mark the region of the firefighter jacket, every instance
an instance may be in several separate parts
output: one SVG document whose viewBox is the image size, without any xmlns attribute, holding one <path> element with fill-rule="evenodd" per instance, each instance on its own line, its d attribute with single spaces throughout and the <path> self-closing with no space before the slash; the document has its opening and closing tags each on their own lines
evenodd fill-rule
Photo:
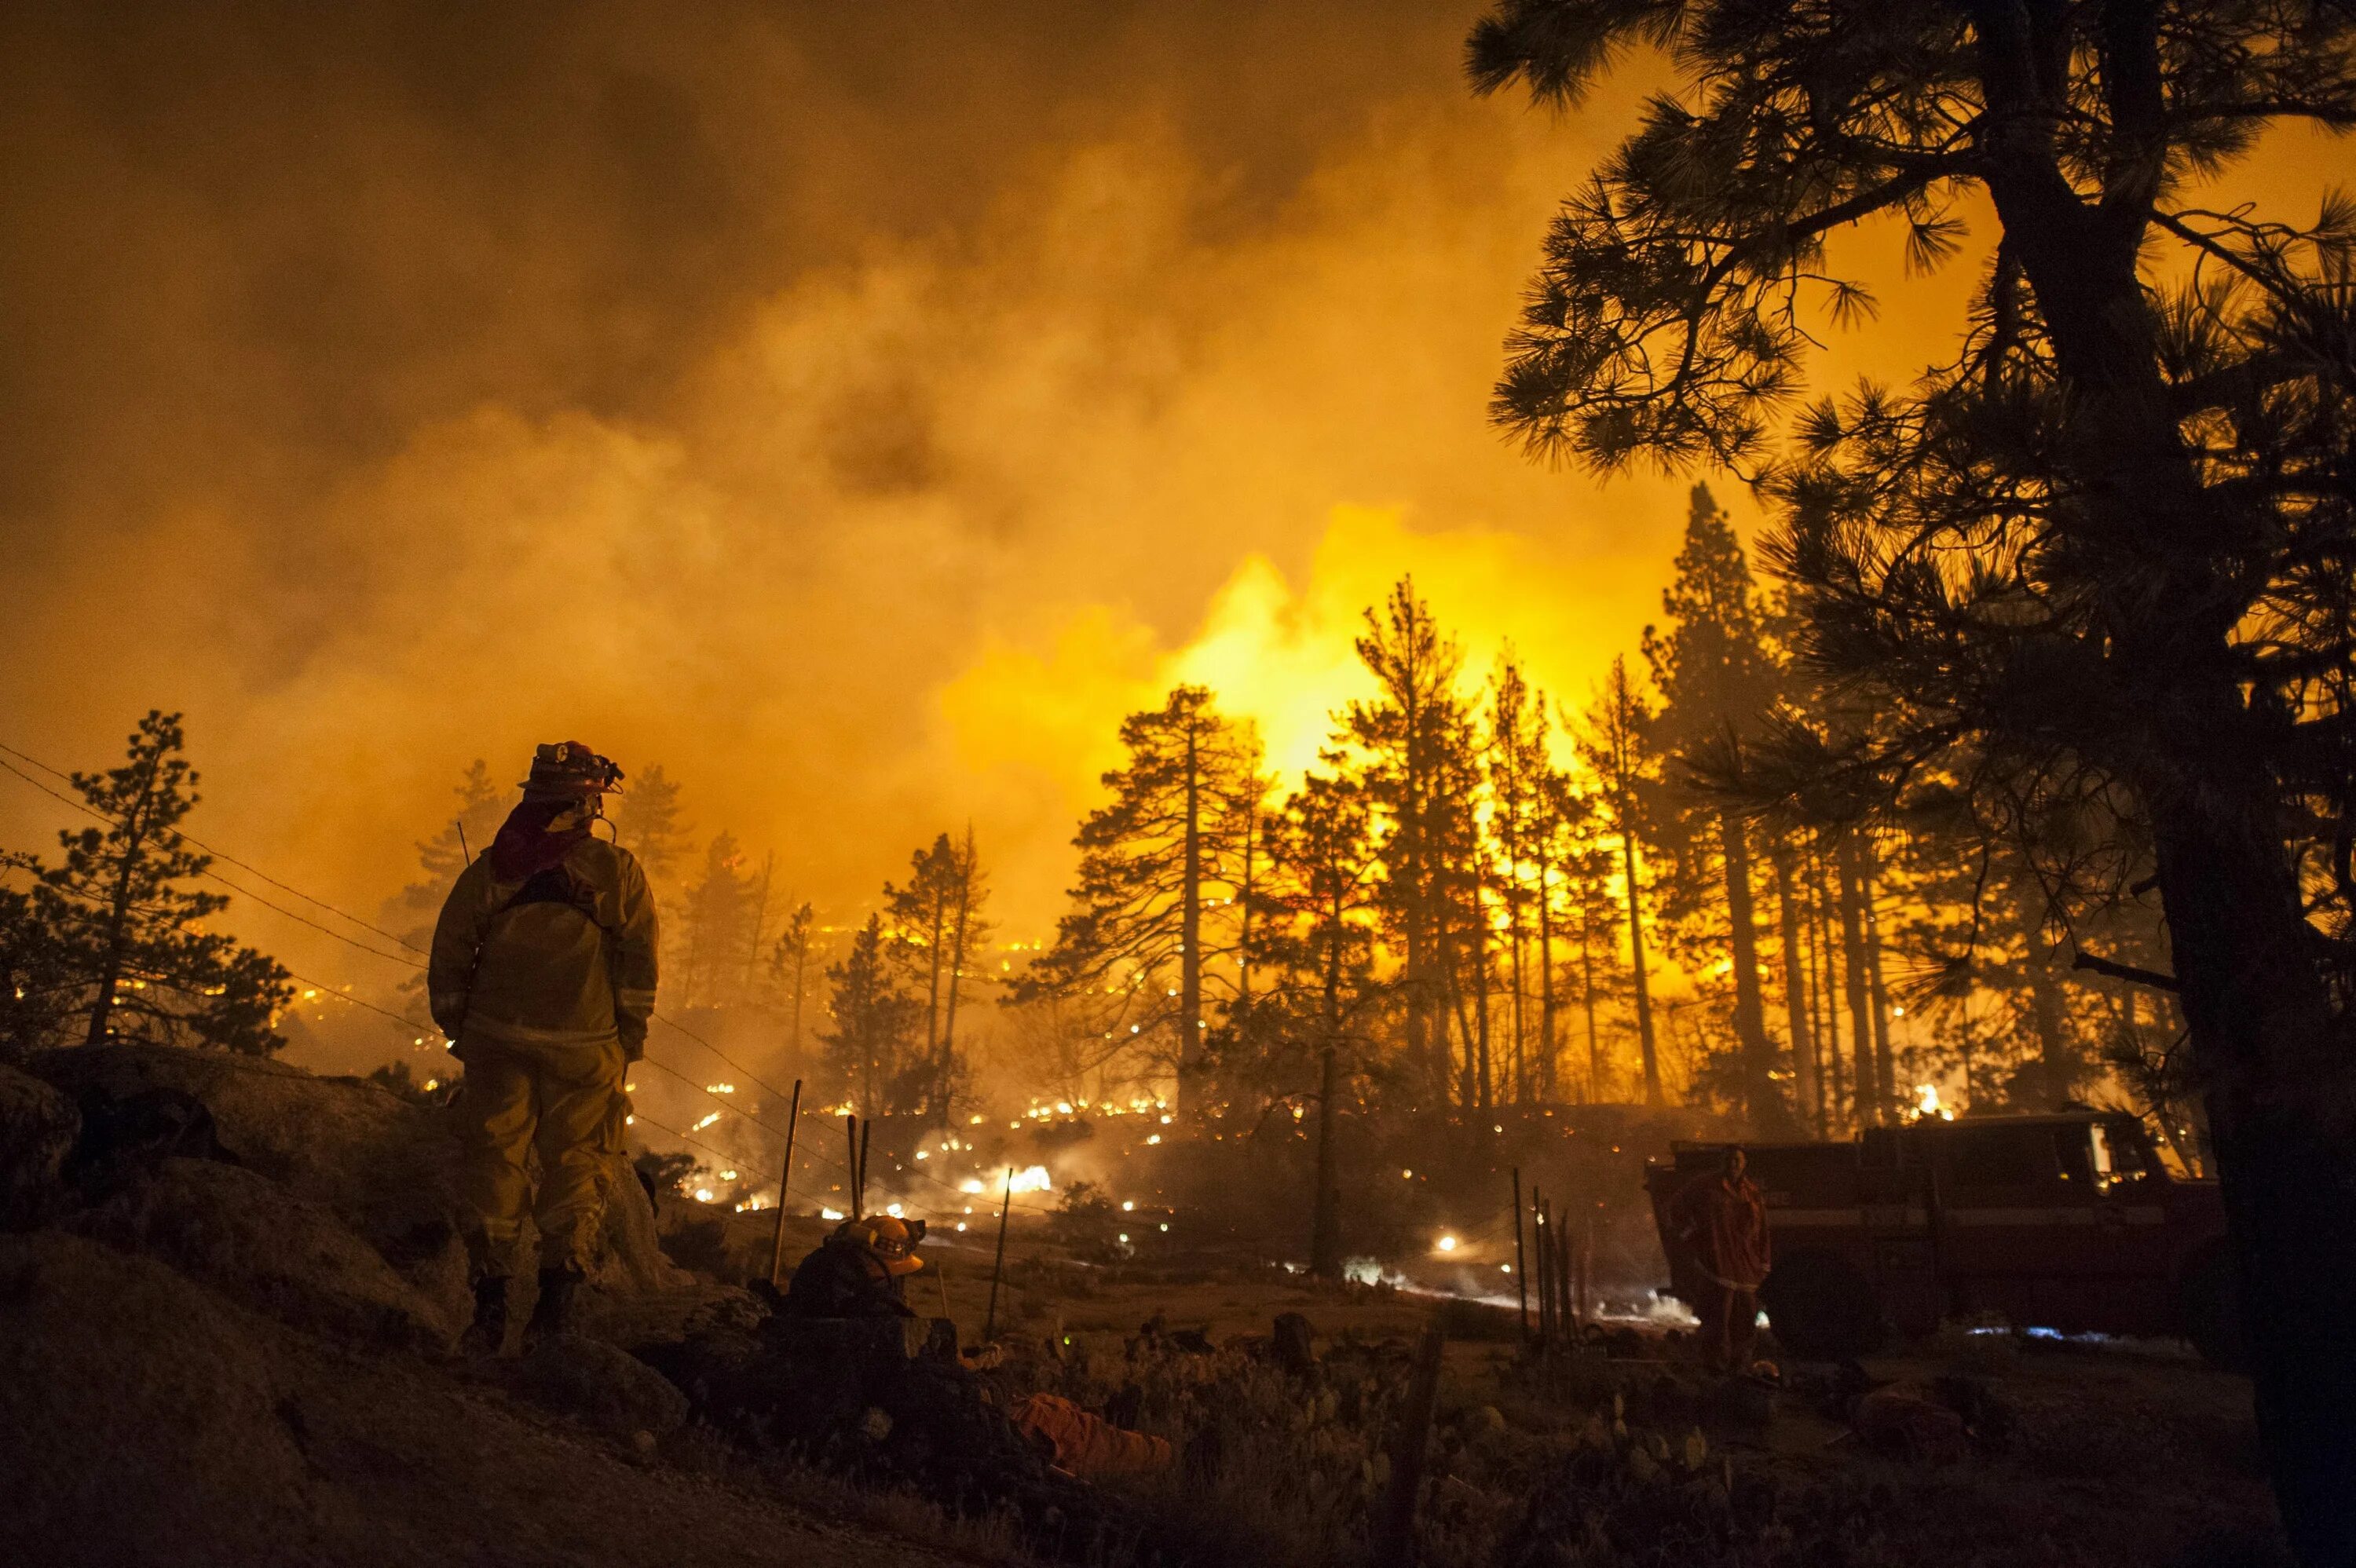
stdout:
<svg viewBox="0 0 2356 1568">
<path fill-rule="evenodd" d="M 1678 1193 L 1671 1204 L 1677 1236 L 1690 1245 L 1695 1262 L 1704 1275 L 1724 1288 L 1756 1291 L 1772 1269 L 1771 1239 L 1763 1199 L 1757 1186 L 1746 1178 L 1731 1179 L 1713 1171 L 1696 1179 Z"/>
<path fill-rule="evenodd" d="M 809 1254 L 798 1267 L 787 1288 L 787 1309 L 790 1316 L 837 1318 L 909 1317 L 916 1316 L 905 1301 L 903 1277 L 891 1275 L 882 1261 L 857 1241 L 839 1236 L 830 1238 Z"/>
<path fill-rule="evenodd" d="M 497 880 L 490 854 L 479 857 L 461 874 L 443 907 L 433 942 L 428 977 L 429 1005 L 436 1024 L 463 1050 L 472 1039 L 516 1046 L 594 1045 L 617 1039 L 630 1060 L 640 1057 L 657 989 L 658 917 L 647 880 L 634 856 L 612 843 L 591 836 L 572 848 L 560 863 L 519 881 Z"/>
</svg>

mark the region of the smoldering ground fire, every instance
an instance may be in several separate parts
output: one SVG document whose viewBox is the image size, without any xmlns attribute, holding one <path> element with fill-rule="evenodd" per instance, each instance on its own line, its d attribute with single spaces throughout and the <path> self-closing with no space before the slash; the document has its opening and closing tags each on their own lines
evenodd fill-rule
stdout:
<svg viewBox="0 0 2356 1568">
<path fill-rule="evenodd" d="M 1344 1563 L 2349 1561 L 2356 1333 L 2331 1313 L 2356 1266 L 2343 1105 L 2350 964 L 2348 215 L 2328 188 L 2351 101 L 2344 16 L 2306 5 L 1768 10 L 1526 0 L 1454 5 L 567 6 L 466 17 L 386 4 L 24 11 L 3 21 L 0 509 L 16 569 L 0 669 L 0 1393 L 11 1449 L 0 1526 L 66 1561 L 764 1560 L 775 1553 Z"/>
</svg>

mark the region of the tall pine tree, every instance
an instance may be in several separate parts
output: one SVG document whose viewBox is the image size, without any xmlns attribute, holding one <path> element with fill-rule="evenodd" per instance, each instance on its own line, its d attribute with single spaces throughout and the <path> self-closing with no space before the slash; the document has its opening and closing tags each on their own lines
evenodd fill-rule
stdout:
<svg viewBox="0 0 2356 1568">
<path fill-rule="evenodd" d="M 1647 629 L 1644 646 L 1664 704 L 1655 721 L 1655 745 L 1675 761 L 1675 805 L 1714 828 L 1728 939 L 1726 956 L 1734 987 L 1733 1026 L 1740 1054 L 1739 1079 L 1746 1118 L 1761 1132 L 1788 1131 L 1791 1114 L 1775 1079 L 1779 1051 L 1767 1031 L 1759 968 L 1749 826 L 1740 809 L 1699 785 L 1705 774 L 1740 770 L 1743 747 L 1776 697 L 1775 672 L 1747 560 L 1728 517 L 1705 484 L 1692 487 L 1685 538 L 1662 605 L 1671 623 L 1665 635 Z"/>
<path fill-rule="evenodd" d="M 1133 1041 L 1157 1053 L 1175 1077 L 1181 1113 L 1195 1111 L 1206 1029 L 1205 979 L 1216 926 L 1231 925 L 1239 880 L 1242 837 L 1251 819 L 1236 804 L 1252 795 L 1242 784 L 1258 773 L 1258 743 L 1249 730 L 1220 716 L 1207 688 L 1180 685 L 1160 709 L 1130 715 L 1119 731 L 1128 761 L 1103 777 L 1113 799 L 1084 819 L 1075 841 L 1082 857 L 1071 911 L 1061 919 L 1055 941 L 1026 975 L 1022 996 L 1101 994 L 1120 1003 L 1107 1023 L 1116 1045 Z"/>
<path fill-rule="evenodd" d="M 1375 817 L 1383 868 L 1383 901 L 1390 934 L 1400 957 L 1408 1068 L 1429 1104 L 1447 1105 L 1452 1092 L 1469 1109 L 1476 1096 L 1462 1088 L 1465 1074 L 1477 1071 L 1475 1041 L 1465 1037 L 1463 1072 L 1452 1072 L 1448 1025 L 1462 990 L 1457 971 L 1464 891 L 1471 880 L 1466 859 L 1476 768 L 1472 757 L 1471 719 L 1458 687 L 1462 657 L 1457 642 L 1443 632 L 1408 578 L 1395 585 L 1380 612 L 1368 609 L 1355 651 L 1377 685 L 1378 696 L 1346 709 L 1344 732 L 1362 758 L 1361 772 Z"/>
<path fill-rule="evenodd" d="M 1646 1105 L 1659 1106 L 1664 1101 L 1646 957 L 1644 903 L 1639 843 L 1644 815 L 1644 795 L 1655 779 L 1657 762 L 1648 737 L 1653 715 L 1648 701 L 1628 676 L 1625 658 L 1617 658 L 1586 713 L 1575 741 L 1580 757 L 1598 780 L 1600 795 L 1618 847 L 1644 1100 Z"/>
</svg>

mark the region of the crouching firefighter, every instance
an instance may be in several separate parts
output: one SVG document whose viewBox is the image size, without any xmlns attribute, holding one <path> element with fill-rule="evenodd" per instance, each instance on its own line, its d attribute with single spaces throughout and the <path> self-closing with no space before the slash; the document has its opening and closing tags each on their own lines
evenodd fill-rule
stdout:
<svg viewBox="0 0 2356 1568">
<path fill-rule="evenodd" d="M 455 1111 L 463 1150 L 460 1191 L 466 1211 L 476 1314 L 465 1345 L 472 1352 L 497 1354 L 505 1340 L 508 1288 L 524 1215 L 532 1215 L 540 1240 L 540 1292 L 526 1338 L 531 1341 L 563 1332 L 600 1232 L 607 1192 L 624 1147 L 626 1065 L 640 1057 L 657 989 L 658 917 L 645 876 L 631 854 L 590 830 L 623 775 L 611 761 L 577 741 L 539 746 L 522 797 L 487 849 L 463 871 L 444 905 L 434 937 L 428 977 L 430 1009 L 466 1067 Z"/>
<path fill-rule="evenodd" d="M 905 1300 L 905 1279 L 925 1266 L 914 1250 L 926 1234 L 926 1222 L 885 1215 L 847 1220 L 798 1266 L 788 1287 L 787 1311 L 796 1317 L 839 1318 L 909 1317 L 917 1316 Z"/>
</svg>

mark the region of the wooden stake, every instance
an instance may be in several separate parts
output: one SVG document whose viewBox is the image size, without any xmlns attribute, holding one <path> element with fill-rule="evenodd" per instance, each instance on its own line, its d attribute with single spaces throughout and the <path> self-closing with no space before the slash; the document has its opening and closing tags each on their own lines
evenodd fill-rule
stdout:
<svg viewBox="0 0 2356 1568">
<path fill-rule="evenodd" d="M 781 1270 L 787 1202 L 798 1128 L 798 1106 L 803 1086 L 802 1080 L 797 1079 L 792 1089 L 783 1168 L 781 1176 L 769 1279 L 773 1288 L 776 1285 Z"/>
<path fill-rule="evenodd" d="M 1538 1198 L 1538 1228 L 1546 1232 L 1546 1252 L 1538 1259 L 1538 1292 L 1546 1302 L 1546 1343 L 1552 1344 L 1562 1339 L 1562 1290 L 1558 1289 L 1558 1274 L 1555 1270 L 1555 1259 L 1562 1251 L 1562 1232 L 1555 1229 L 1555 1200 Z"/>
<path fill-rule="evenodd" d="M 1590 1212 L 1583 1219 L 1582 1236 L 1577 1261 L 1576 1303 L 1581 1330 L 1592 1316 L 1590 1292 L 1593 1224 L 1593 1218 Z"/>
<path fill-rule="evenodd" d="M 1549 1261 L 1552 1240 L 1545 1221 L 1545 1201 L 1540 1189 L 1534 1185 L 1531 1191 L 1532 1236 L 1533 1248 L 1531 1264 L 1536 1279 L 1538 1305 L 1537 1339 L 1542 1347 L 1551 1342 L 1554 1329 Z"/>
<path fill-rule="evenodd" d="M 1530 1329 L 1526 1264 L 1521 1209 L 1521 1187 L 1517 1166 L 1512 1168 L 1512 1195 L 1514 1221 L 1515 1226 L 1515 1269 L 1521 1335 L 1526 1344 L 1530 1337 Z"/>
<path fill-rule="evenodd" d="M 1558 1234 L 1555 1262 L 1558 1273 L 1557 1299 L 1565 1344 L 1576 1345 L 1577 1323 L 1575 1303 L 1571 1289 L 1573 1260 L 1576 1249 L 1569 1235 Z M 1567 1231 L 1569 1211 L 1567 1207 L 1557 1221 Z"/>
<path fill-rule="evenodd" d="M 1378 1568 L 1411 1568 L 1416 1557 L 1415 1526 L 1444 1349 L 1444 1335 L 1436 1323 L 1426 1329 L 1420 1342 L 1403 1413 L 1398 1446 L 1392 1455 L 1390 1489 L 1377 1531 L 1373 1559 Z"/>
<path fill-rule="evenodd" d="M 846 1132 L 848 1149 L 847 1181 L 850 1189 L 849 1200 L 851 1217 L 855 1220 L 862 1217 L 861 1200 L 862 1189 L 859 1178 L 859 1119 L 855 1114 L 846 1119 Z"/>
<path fill-rule="evenodd" d="M 1011 1215 L 1011 1196 L 1014 1168 L 1007 1168 L 1005 1189 L 1003 1198 L 982 1342 L 987 1345 L 993 1338 L 995 1312 L 1002 1273 L 1008 1220 Z"/>
<path fill-rule="evenodd" d="M 860 1125 L 856 1182 L 859 1207 L 854 1213 L 863 1217 L 865 1190 L 868 1181 L 869 1157 L 873 1126 L 873 1118 L 863 1118 Z"/>
</svg>

